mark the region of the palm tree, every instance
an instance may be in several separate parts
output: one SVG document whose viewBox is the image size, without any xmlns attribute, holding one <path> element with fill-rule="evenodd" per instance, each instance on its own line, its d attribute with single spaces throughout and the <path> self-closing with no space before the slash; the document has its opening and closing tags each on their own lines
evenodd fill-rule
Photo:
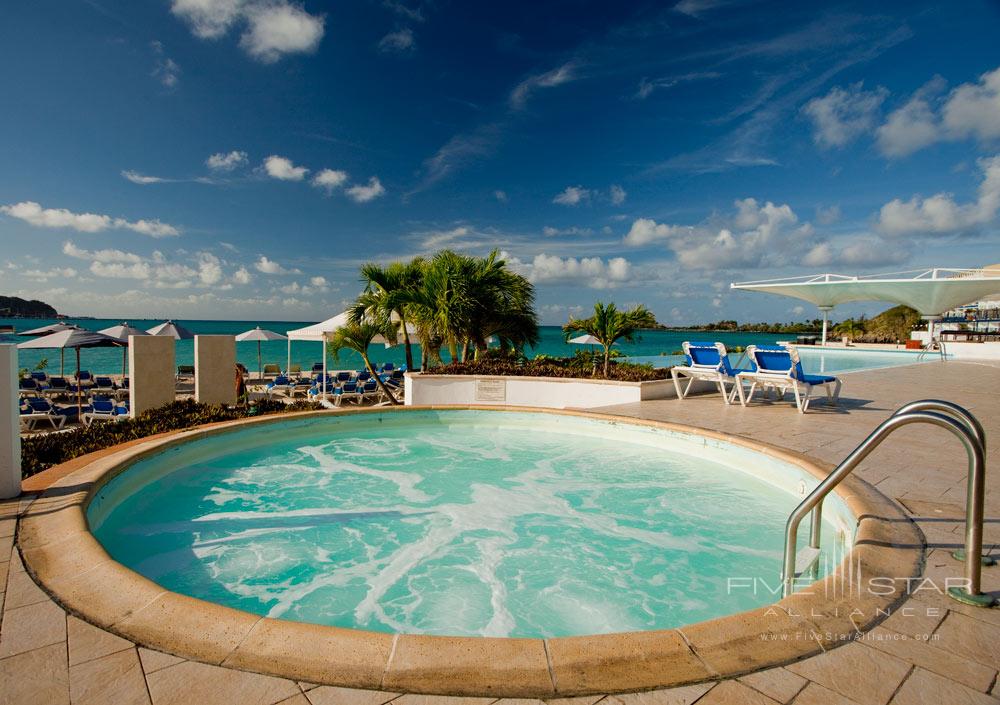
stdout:
<svg viewBox="0 0 1000 705">
<path fill-rule="evenodd" d="M 366 288 L 352 309 L 350 319 L 356 323 L 360 323 L 367 317 L 377 316 L 397 320 L 404 342 L 407 369 L 413 369 L 412 346 L 407 325 L 407 315 L 406 306 L 408 295 L 418 288 L 423 277 L 424 263 L 420 257 L 407 262 L 394 262 L 385 267 L 371 262 L 361 267 L 361 278 Z"/>
<path fill-rule="evenodd" d="M 360 323 L 351 323 L 336 330 L 332 338 L 328 343 L 328 349 L 335 359 L 339 359 L 339 352 L 345 348 L 356 351 L 362 358 L 367 369 L 391 404 L 398 405 L 398 401 L 379 376 L 368 356 L 368 348 L 376 337 L 380 335 L 390 340 L 394 339 L 396 329 L 386 317 Z"/>
<path fill-rule="evenodd" d="M 594 308 L 594 315 L 586 319 L 571 318 L 563 327 L 564 334 L 567 339 L 575 332 L 587 333 L 597 339 L 604 348 L 603 374 L 606 379 L 609 374 L 611 347 L 619 340 L 634 342 L 640 329 L 653 327 L 657 324 L 655 317 L 646 307 L 639 305 L 628 311 L 619 311 L 614 303 L 606 304 L 597 301 Z"/>
</svg>

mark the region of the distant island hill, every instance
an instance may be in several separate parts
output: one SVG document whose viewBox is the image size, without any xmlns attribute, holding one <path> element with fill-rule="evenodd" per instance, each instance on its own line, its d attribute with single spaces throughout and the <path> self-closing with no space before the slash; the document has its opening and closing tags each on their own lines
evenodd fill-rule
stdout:
<svg viewBox="0 0 1000 705">
<path fill-rule="evenodd" d="M 0 296 L 0 318 L 42 318 L 51 319 L 60 317 L 55 308 L 39 300 L 26 300 L 18 297 Z"/>
</svg>

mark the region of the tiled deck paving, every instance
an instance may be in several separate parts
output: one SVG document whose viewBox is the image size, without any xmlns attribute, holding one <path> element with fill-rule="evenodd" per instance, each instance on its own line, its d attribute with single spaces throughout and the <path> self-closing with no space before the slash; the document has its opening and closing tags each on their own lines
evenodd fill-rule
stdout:
<svg viewBox="0 0 1000 705">
<path fill-rule="evenodd" d="M 379 705 L 391 701 L 399 705 L 487 705 L 495 699 L 409 695 L 319 686 L 202 664 L 142 648 L 66 614 L 26 575 L 13 542 L 17 512 L 28 500 L 0 502 L 0 555 L 11 559 L 0 563 L 0 703 L 211 703 L 323 705 Z M 731 680 L 635 694 L 565 699 L 574 705 L 678 705 L 749 704 L 846 705 L 1000 703 L 1000 609 L 967 608 L 929 590 L 919 592 L 864 638 L 800 662 Z M 995 469 L 1000 467 L 1000 367 L 969 363 L 937 363 L 847 375 L 843 406 L 835 412 L 818 403 L 803 417 L 787 404 L 758 404 L 748 409 L 723 406 L 717 396 L 648 402 L 600 409 L 614 414 L 685 423 L 767 441 L 835 464 L 879 422 L 904 402 L 933 396 L 965 405 L 982 420 L 992 443 L 988 456 L 985 544 L 995 555 L 1000 552 L 1000 500 Z M 966 470 L 960 445 L 944 431 L 918 426 L 900 430 L 858 469 L 859 475 L 902 504 L 927 536 L 926 577 L 961 576 L 961 566 L 946 553 L 962 543 Z M 983 589 L 1000 595 L 1000 566 L 983 570 Z M 541 701 L 502 700 L 501 705 L 525 705 Z M 932 642 L 914 638 L 930 634 Z"/>
</svg>

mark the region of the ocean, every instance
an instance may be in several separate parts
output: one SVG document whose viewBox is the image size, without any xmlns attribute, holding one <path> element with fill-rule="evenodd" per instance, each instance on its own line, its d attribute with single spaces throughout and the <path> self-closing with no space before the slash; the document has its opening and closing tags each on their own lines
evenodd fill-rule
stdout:
<svg viewBox="0 0 1000 705">
<path fill-rule="evenodd" d="M 770 343 L 789 338 L 787 334 L 774 334 L 677 331 L 646 331 L 633 343 L 620 343 L 616 348 L 628 356 L 649 356 L 670 355 L 680 350 L 682 341 L 708 339 L 725 343 L 729 348 L 755 343 Z M 257 326 L 284 334 L 288 331 L 310 325 L 306 322 L 183 320 L 174 321 L 196 334 L 219 334 L 236 335 Z M 119 348 L 83 348 L 81 352 L 81 366 L 96 374 L 121 374 L 123 351 Z M 530 356 L 541 354 L 557 356 L 570 355 L 582 346 L 565 343 L 560 326 L 541 326 L 541 343 L 525 352 Z M 322 346 L 319 342 L 293 341 L 291 348 L 292 364 L 298 363 L 306 371 L 315 363 L 322 361 Z M 47 370 L 52 374 L 58 373 L 60 364 L 60 350 L 20 350 L 19 367 L 34 368 L 43 357 L 48 360 Z M 388 349 L 381 345 L 373 345 L 368 353 L 372 361 L 378 363 L 391 362 L 398 366 L 406 361 L 402 344 Z M 275 363 L 285 368 L 287 352 L 287 340 L 263 342 L 261 348 L 264 363 Z M 237 359 L 253 372 L 257 369 L 257 346 L 254 342 L 237 343 Z M 11 325 L 19 332 L 59 322 L 54 319 L 0 319 L 0 326 Z M 331 369 L 359 369 L 363 364 L 359 355 L 351 351 L 343 351 L 339 361 L 327 360 Z M 121 319 L 62 319 L 90 330 L 99 330 L 122 323 Z M 176 365 L 193 365 L 193 339 L 176 342 Z M 75 369 L 75 352 L 67 349 L 65 357 L 65 372 L 70 375 Z M 144 330 L 163 321 L 130 319 L 129 324 Z M 0 343 L 19 343 L 29 339 L 18 335 L 0 334 Z M 419 346 L 414 346 L 414 359 L 419 363 Z M 443 353 L 447 362 L 447 351 Z"/>
</svg>

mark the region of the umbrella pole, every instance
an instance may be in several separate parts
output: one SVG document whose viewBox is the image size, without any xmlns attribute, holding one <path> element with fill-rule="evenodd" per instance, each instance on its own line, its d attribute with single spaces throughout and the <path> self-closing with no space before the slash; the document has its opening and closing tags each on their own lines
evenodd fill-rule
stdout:
<svg viewBox="0 0 1000 705">
<path fill-rule="evenodd" d="M 128 346 L 123 346 L 122 372 L 122 381 L 123 383 L 126 376 L 127 355 L 128 349 Z"/>
<path fill-rule="evenodd" d="M 327 393 L 327 346 L 325 332 L 322 337 L 323 343 L 323 370 L 322 391 L 324 400 L 326 399 Z"/>
<path fill-rule="evenodd" d="M 64 367 L 64 349 L 60 349 L 60 376 L 65 378 Z"/>
<path fill-rule="evenodd" d="M 262 341 L 258 340 L 258 357 L 259 379 L 261 381 L 263 381 L 262 363 L 261 346 L 261 342 Z"/>
<path fill-rule="evenodd" d="M 287 353 L 286 372 L 285 370 L 286 376 L 290 376 L 291 372 L 290 368 L 291 366 L 291 338 L 288 338 L 287 345 Z"/>
<path fill-rule="evenodd" d="M 77 392 L 78 414 L 77 420 L 82 424 L 82 389 L 80 377 L 81 364 L 80 363 L 80 348 L 76 347 L 76 362 Z"/>
</svg>

